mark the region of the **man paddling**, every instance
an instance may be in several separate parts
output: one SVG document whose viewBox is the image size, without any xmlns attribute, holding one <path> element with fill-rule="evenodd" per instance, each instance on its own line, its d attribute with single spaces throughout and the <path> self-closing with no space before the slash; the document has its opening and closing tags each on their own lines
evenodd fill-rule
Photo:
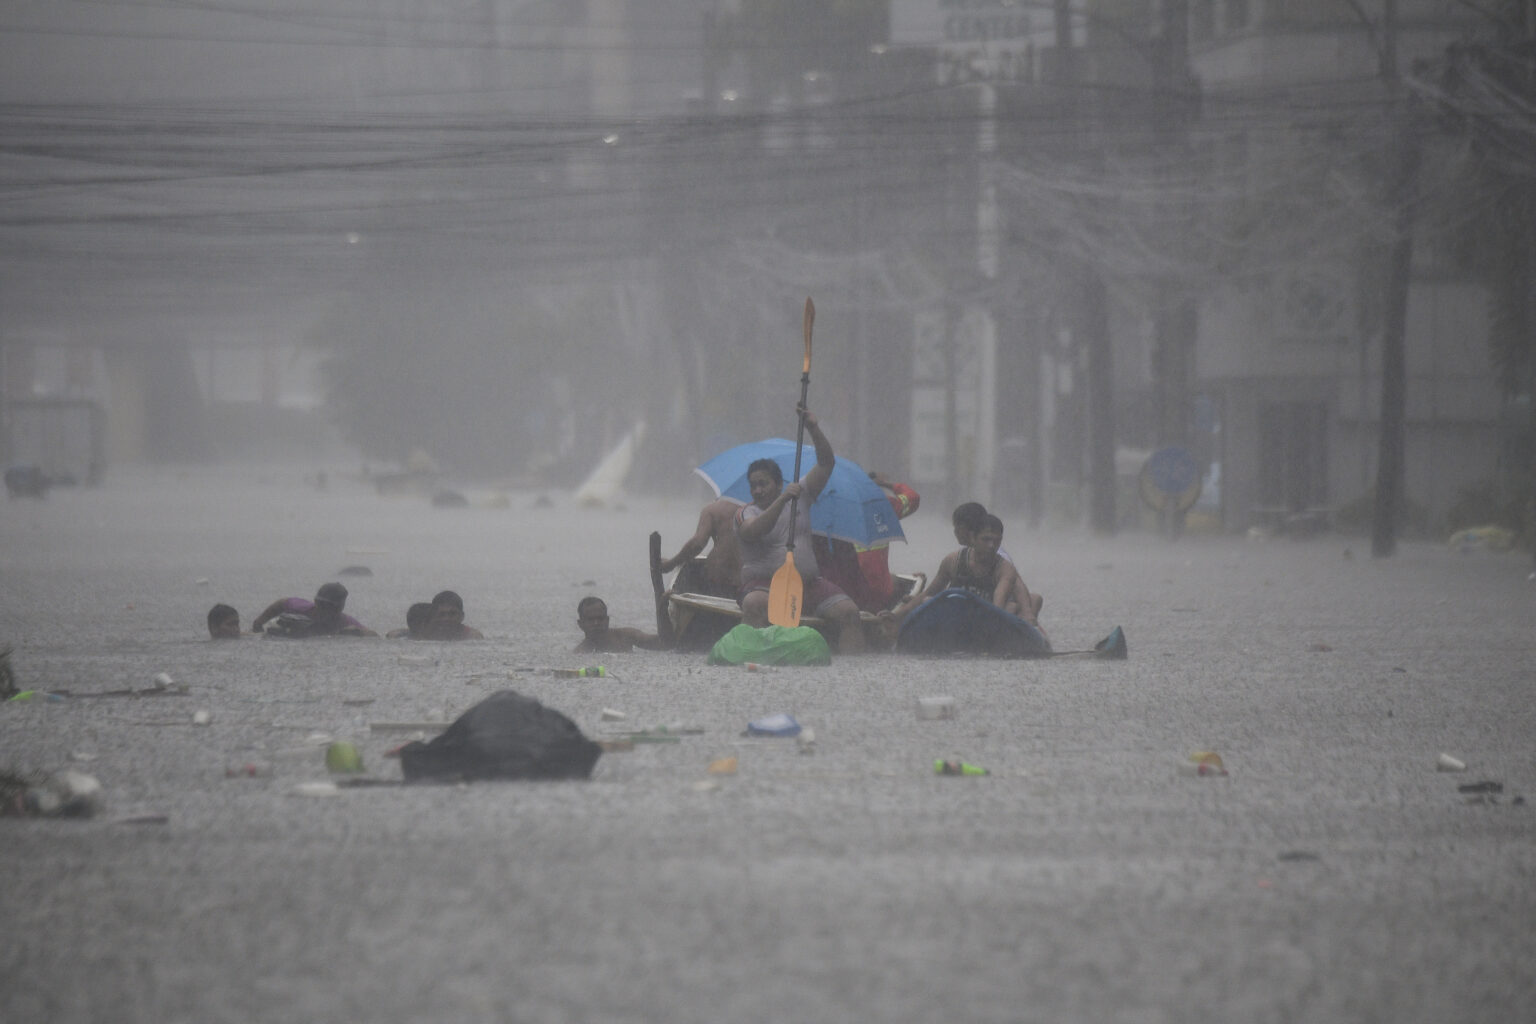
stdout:
<svg viewBox="0 0 1536 1024">
<path fill-rule="evenodd" d="M 841 589 L 822 577 L 812 546 L 810 508 L 829 480 L 837 458 L 815 415 L 802 406 L 797 408 L 813 441 L 817 462 L 799 482 L 784 483 L 781 467 L 773 459 L 758 459 L 749 466 L 748 479 L 752 502 L 739 508 L 734 519 L 741 564 L 742 587 L 738 599 L 745 623 L 759 629 L 769 625 L 769 595 L 773 575 L 785 565 L 791 529 L 793 525 L 795 567 L 803 583 L 802 607 L 837 625 L 839 653 L 860 653 L 865 647 L 858 607 Z M 784 508 L 797 497 L 795 521 L 792 525 Z"/>
</svg>

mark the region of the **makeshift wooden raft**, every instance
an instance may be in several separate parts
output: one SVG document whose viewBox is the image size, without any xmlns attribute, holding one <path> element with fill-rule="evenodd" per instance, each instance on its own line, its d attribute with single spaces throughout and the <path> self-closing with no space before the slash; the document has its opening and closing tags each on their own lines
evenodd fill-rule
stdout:
<svg viewBox="0 0 1536 1024">
<path fill-rule="evenodd" d="M 666 610 L 665 614 L 679 650 L 709 650 L 720 637 L 742 621 L 742 610 L 734 599 L 698 593 L 665 593 Z M 890 628 L 888 620 L 882 620 L 875 614 L 865 611 L 860 613 L 869 649 L 889 648 L 890 642 L 888 632 L 882 642 L 880 632 Z M 919 574 L 893 574 L 900 595 L 923 589 L 926 584 L 926 576 Z M 835 643 L 835 629 L 831 621 L 814 615 L 801 615 L 800 625 L 813 627 L 829 636 L 829 640 Z"/>
</svg>

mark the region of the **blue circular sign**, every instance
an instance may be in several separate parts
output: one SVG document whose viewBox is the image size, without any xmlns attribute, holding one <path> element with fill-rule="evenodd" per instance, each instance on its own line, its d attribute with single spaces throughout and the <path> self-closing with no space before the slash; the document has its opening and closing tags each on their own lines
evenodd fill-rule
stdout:
<svg viewBox="0 0 1536 1024">
<path fill-rule="evenodd" d="M 1201 490 L 1203 471 L 1198 459 L 1186 448 L 1174 446 L 1160 449 L 1149 456 L 1140 474 L 1140 489 L 1143 500 L 1153 507 L 1161 510 L 1173 502 L 1181 511 L 1192 507 Z"/>
</svg>

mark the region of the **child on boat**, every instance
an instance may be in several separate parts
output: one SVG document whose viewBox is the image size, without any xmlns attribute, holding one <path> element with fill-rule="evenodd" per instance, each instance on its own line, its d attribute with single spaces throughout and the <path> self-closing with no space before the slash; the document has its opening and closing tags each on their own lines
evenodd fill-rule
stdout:
<svg viewBox="0 0 1536 1024">
<path fill-rule="evenodd" d="M 977 531 L 990 519 L 996 522 L 1000 533 L 1002 528 L 1001 520 L 991 514 L 978 502 L 967 502 L 956 507 L 952 514 L 952 525 L 956 539 L 963 547 L 970 547 L 974 544 Z M 998 605 L 1039 627 L 1037 619 L 1043 604 L 1043 598 L 1037 593 L 1032 593 L 1016 571 L 1017 582 L 1008 599 Z M 1008 551 L 999 547 L 997 553 L 1000 558 L 1017 568 Z"/>
<path fill-rule="evenodd" d="M 968 534 L 971 543 L 945 556 L 926 590 L 910 597 L 888 615 L 898 622 L 925 600 L 951 588 L 966 589 L 1038 628 L 1038 617 L 1044 599 L 1029 591 L 1011 562 L 1000 554 L 1004 524 L 994 515 L 985 512 L 975 521 L 977 528 Z M 960 536 L 960 524 L 956 522 L 956 534 Z"/>
</svg>

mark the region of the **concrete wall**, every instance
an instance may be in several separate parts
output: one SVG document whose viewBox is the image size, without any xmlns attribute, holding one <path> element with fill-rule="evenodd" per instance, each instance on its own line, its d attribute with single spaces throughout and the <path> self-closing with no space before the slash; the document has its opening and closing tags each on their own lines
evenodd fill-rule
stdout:
<svg viewBox="0 0 1536 1024">
<path fill-rule="evenodd" d="M 147 454 L 147 394 L 146 367 L 136 347 L 121 347 L 104 350 L 108 381 L 107 387 L 105 448 L 109 464 L 144 461 Z"/>
<path fill-rule="evenodd" d="M 1276 323 L 1260 299 L 1226 296 L 1209 303 L 1202 311 L 1196 373 L 1199 388 L 1222 398 L 1224 519 L 1227 529 L 1242 530 L 1253 523 L 1251 511 L 1258 502 L 1259 409 L 1268 402 L 1315 402 L 1327 410 L 1328 503 L 1335 507 L 1359 498 L 1374 480 L 1379 431 L 1380 369 L 1379 345 L 1369 345 L 1363 367 L 1359 339 L 1313 344 L 1277 339 Z M 1496 472 L 1499 449 L 1498 418 L 1503 404 L 1487 357 L 1487 299 L 1481 287 L 1458 282 L 1421 281 L 1412 286 L 1408 314 L 1408 367 L 1405 487 L 1410 500 L 1441 517 L 1463 487 Z"/>
</svg>

